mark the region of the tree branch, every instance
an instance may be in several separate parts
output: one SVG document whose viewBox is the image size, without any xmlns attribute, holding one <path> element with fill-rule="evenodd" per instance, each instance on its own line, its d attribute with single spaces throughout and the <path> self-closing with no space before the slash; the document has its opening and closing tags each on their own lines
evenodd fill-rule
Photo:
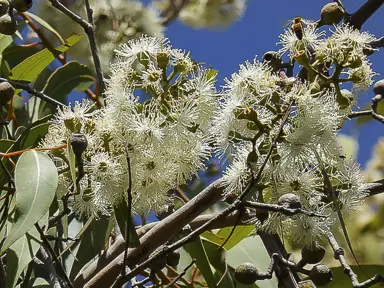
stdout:
<svg viewBox="0 0 384 288">
<path fill-rule="evenodd" d="M 95 35 L 93 25 L 93 18 L 92 16 L 93 12 L 89 4 L 89 0 L 85 0 L 85 4 L 88 18 L 88 22 L 70 10 L 57 0 L 49 0 L 54 7 L 66 15 L 83 28 L 88 37 L 89 42 L 94 63 L 95 67 L 96 73 L 100 87 L 100 95 L 102 95 L 105 89 L 105 85 L 103 73 L 101 68 L 101 64 L 96 43 Z"/>
<path fill-rule="evenodd" d="M 194 219 L 214 204 L 220 200 L 224 188 L 220 179 L 214 182 L 206 188 L 194 198 L 172 214 L 167 217 L 157 224 L 154 228 L 149 230 L 140 240 L 140 246 L 129 250 L 127 256 L 127 263 L 136 263 L 148 256 L 160 246 L 180 232 L 184 226 L 188 224 Z M 96 286 L 107 287 L 112 284 L 121 270 L 123 255 L 119 253 L 124 250 L 124 245 L 118 250 L 119 256 L 114 257 L 113 261 L 108 264 L 102 271 L 98 272 L 97 266 L 97 262 L 92 264 L 81 274 L 76 278 L 74 283 L 75 287 L 84 287 L 85 283 L 89 282 L 91 287 L 93 282 Z"/>
<path fill-rule="evenodd" d="M 364 4 L 359 8 L 359 9 L 349 16 L 346 22 L 347 23 L 360 30 L 365 22 L 383 5 L 384 1 L 384 0 L 369 0 Z"/>
</svg>

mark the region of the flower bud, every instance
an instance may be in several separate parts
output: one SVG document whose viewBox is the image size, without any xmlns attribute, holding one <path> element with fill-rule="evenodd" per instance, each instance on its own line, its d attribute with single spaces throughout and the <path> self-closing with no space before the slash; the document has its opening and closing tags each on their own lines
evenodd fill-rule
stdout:
<svg viewBox="0 0 384 288">
<path fill-rule="evenodd" d="M 342 8 L 335 2 L 334 2 L 324 5 L 321 11 L 321 23 L 325 25 L 335 25 L 339 23 L 343 18 L 344 16 L 344 12 Z"/>
<path fill-rule="evenodd" d="M 312 268 L 309 274 L 309 276 L 313 282 L 316 286 L 322 286 L 326 285 L 332 281 L 333 277 L 333 275 L 330 269 L 326 266 L 322 264 L 318 264 Z"/>
<path fill-rule="evenodd" d="M 11 3 L 12 7 L 19 12 L 25 12 L 32 8 L 33 2 L 32 0 L 12 0 Z"/>
<path fill-rule="evenodd" d="M 0 84 L 0 105 L 4 105 L 6 104 L 13 98 L 15 90 L 13 86 L 7 82 L 3 82 L 1 83 Z"/>
<path fill-rule="evenodd" d="M 240 264 L 235 270 L 234 276 L 236 280 L 237 281 L 242 284 L 246 285 L 250 285 L 255 283 L 259 278 L 259 274 L 257 269 L 255 265 L 251 263 L 247 262 Z"/>
<path fill-rule="evenodd" d="M 170 53 L 166 52 L 158 52 L 157 55 L 157 63 L 159 68 L 164 69 L 168 66 L 170 58 Z"/>
<path fill-rule="evenodd" d="M 297 209 L 302 207 L 300 199 L 300 197 L 295 194 L 291 193 L 289 193 L 282 195 L 278 200 L 278 204 L 282 206 L 284 206 L 291 209 Z"/>
<path fill-rule="evenodd" d="M 336 100 L 336 101 L 338 104 L 340 108 L 340 109 L 344 109 L 348 107 L 350 104 L 350 99 L 349 101 L 348 96 L 341 93 L 337 93 Z"/>
<path fill-rule="evenodd" d="M 250 152 L 247 157 L 247 163 L 257 163 L 258 157 L 258 156 L 255 150 L 254 150 Z"/>
<path fill-rule="evenodd" d="M 355 97 L 352 92 L 347 89 L 343 89 L 342 88 L 341 93 L 344 97 L 347 97 L 350 101 L 354 101 Z"/>
<path fill-rule="evenodd" d="M 4 15 L 8 12 L 9 8 L 9 4 L 8 0 L 0 0 L 0 16 Z"/>
<path fill-rule="evenodd" d="M 351 56 L 353 57 L 348 57 L 348 59 L 345 65 L 343 66 L 351 68 L 353 69 L 358 68 L 362 66 L 363 62 L 361 58 L 362 57 L 356 56 Z"/>
<path fill-rule="evenodd" d="M 303 65 L 301 66 L 306 67 L 310 66 L 310 60 L 305 50 L 301 50 L 303 51 L 299 51 L 295 56 L 294 54 L 294 58 L 298 64 Z"/>
<path fill-rule="evenodd" d="M 73 133 L 72 136 L 71 141 L 71 145 L 75 156 L 81 156 L 81 155 L 86 149 L 88 144 L 87 139 L 85 135 L 81 133 Z"/>
<path fill-rule="evenodd" d="M 314 264 L 318 263 L 324 258 L 325 252 L 325 248 L 316 241 L 314 241 L 308 245 L 304 246 L 301 251 L 302 261 L 303 262 L 307 264 Z"/>
<path fill-rule="evenodd" d="M 380 95 L 384 96 L 384 79 L 377 81 L 373 86 L 373 91 L 375 95 Z"/>
<path fill-rule="evenodd" d="M 14 34 L 17 30 L 17 23 L 15 17 L 14 17 L 12 9 L 10 9 L 8 13 L 5 14 L 0 17 L 0 32 L 1 34 L 10 35 Z"/>
</svg>

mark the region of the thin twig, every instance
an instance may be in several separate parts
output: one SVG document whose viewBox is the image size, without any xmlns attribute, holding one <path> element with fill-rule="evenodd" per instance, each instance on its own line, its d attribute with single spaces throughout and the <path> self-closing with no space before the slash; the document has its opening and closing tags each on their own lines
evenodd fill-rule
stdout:
<svg viewBox="0 0 384 288">
<path fill-rule="evenodd" d="M 189 268 L 193 266 L 194 265 L 196 260 L 194 258 L 191 263 L 183 269 L 179 275 L 175 278 L 174 278 L 172 282 L 168 284 L 165 288 L 169 288 L 173 285 L 181 278 L 185 275 Z"/>
<path fill-rule="evenodd" d="M 312 217 L 326 218 L 329 216 L 322 215 L 311 211 L 305 210 L 301 208 L 289 208 L 281 205 L 264 203 L 248 201 L 246 201 L 245 204 L 246 206 L 258 209 L 276 212 L 289 216 L 292 216 L 298 214 L 303 214 Z"/>
<path fill-rule="evenodd" d="M 100 59 L 98 53 L 93 25 L 93 18 L 92 16 L 93 12 L 91 8 L 88 0 L 85 0 L 85 4 L 88 18 L 88 22 L 75 13 L 70 10 L 57 0 L 49 0 L 54 7 L 66 15 L 83 28 L 88 37 L 92 55 L 94 62 L 96 73 L 100 87 L 100 95 L 102 95 L 104 91 L 105 87 L 103 72 L 102 72 Z"/>
<path fill-rule="evenodd" d="M 39 98 L 48 103 L 62 107 L 66 107 L 64 106 L 66 105 L 52 98 L 41 92 L 34 89 L 27 84 L 25 84 L 15 81 L 9 80 L 4 78 L 0 78 L 0 82 L 7 82 L 13 86 L 13 87 L 25 90 L 27 92 Z"/>
<path fill-rule="evenodd" d="M 361 283 L 358 280 L 357 276 L 347 262 L 344 256 L 344 251 L 338 244 L 336 239 L 332 233 L 329 233 L 327 236 L 329 242 L 334 252 L 334 258 L 339 261 L 341 265 L 343 268 L 345 274 L 351 279 L 353 287 L 356 288 L 363 288 L 370 287 L 378 283 L 384 283 L 384 276 L 380 274 L 378 274 L 365 281 Z"/>
<path fill-rule="evenodd" d="M 50 245 L 46 237 L 46 236 L 41 228 L 38 223 L 35 223 L 35 226 L 40 235 L 42 241 L 46 249 L 48 249 L 48 250 L 52 257 L 55 264 L 56 268 L 60 274 L 61 277 L 66 283 L 70 288 L 74 288 L 74 287 L 59 260 L 55 252 Z"/>
<path fill-rule="evenodd" d="M 127 256 L 130 239 L 130 234 L 131 236 L 130 229 L 131 229 L 130 225 L 132 221 L 130 221 L 132 210 L 132 199 L 133 201 L 132 192 L 132 180 L 131 169 L 129 153 L 127 148 L 124 144 L 124 149 L 126 157 L 128 173 L 129 181 L 128 179 L 127 198 L 128 202 L 127 217 L 128 221 L 125 227 L 126 231 L 122 231 L 125 233 L 125 239 L 126 239 L 124 255 L 123 261 L 123 265 L 121 273 L 122 277 L 126 276 L 125 275 L 126 268 L 127 262 Z"/>
<path fill-rule="evenodd" d="M 167 26 L 171 23 L 176 19 L 183 8 L 188 4 L 189 0 L 180 0 L 179 6 L 175 4 L 175 0 L 171 0 L 169 5 L 170 5 L 165 13 L 165 14 L 169 14 L 162 23 L 163 26 Z"/>
</svg>

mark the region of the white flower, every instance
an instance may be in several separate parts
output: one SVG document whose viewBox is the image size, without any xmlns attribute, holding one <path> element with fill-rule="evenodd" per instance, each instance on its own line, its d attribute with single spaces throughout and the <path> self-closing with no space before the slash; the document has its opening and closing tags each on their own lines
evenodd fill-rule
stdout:
<svg viewBox="0 0 384 288">
<path fill-rule="evenodd" d="M 143 88 L 152 88 L 155 92 L 156 94 L 160 94 L 163 92 L 162 81 L 162 70 L 158 68 L 152 63 L 150 63 L 147 69 L 144 70 L 141 76 Z"/>
<path fill-rule="evenodd" d="M 347 74 L 352 81 L 353 83 L 353 90 L 357 91 L 362 90 L 366 90 L 371 86 L 373 82 L 372 77 L 380 74 L 373 72 L 371 68 L 371 64 L 368 60 L 364 60 L 361 66 L 357 68 L 353 69 L 349 69 L 345 72 L 343 73 Z"/>
<path fill-rule="evenodd" d="M 302 20 L 304 21 L 302 25 L 302 31 L 303 35 L 301 41 L 297 36 L 295 32 L 293 31 L 291 27 L 287 28 L 284 33 L 279 35 L 280 40 L 281 41 L 277 43 L 283 46 L 278 52 L 282 54 L 288 52 L 290 57 L 293 58 L 293 56 L 297 54 L 301 51 L 308 51 L 309 47 L 315 52 L 317 48 L 323 40 L 320 38 L 326 35 L 324 31 L 320 32 L 316 29 L 316 23 L 312 22 L 308 20 Z"/>
<path fill-rule="evenodd" d="M 167 38 L 162 38 L 152 37 L 144 35 L 137 39 L 132 40 L 125 44 L 120 45 L 120 48 L 115 50 L 116 54 L 121 57 L 121 63 L 128 65 L 132 65 L 136 60 L 143 61 L 156 61 L 156 53 L 166 51 L 170 49 L 170 45 Z"/>
<path fill-rule="evenodd" d="M 347 24 L 341 24 L 343 25 L 336 26 L 332 36 L 330 37 L 334 42 L 338 43 L 342 43 L 347 46 L 362 52 L 364 48 L 365 49 L 371 49 L 369 44 L 373 41 L 377 40 L 375 36 L 365 31 L 362 32 L 358 30 Z"/>
</svg>

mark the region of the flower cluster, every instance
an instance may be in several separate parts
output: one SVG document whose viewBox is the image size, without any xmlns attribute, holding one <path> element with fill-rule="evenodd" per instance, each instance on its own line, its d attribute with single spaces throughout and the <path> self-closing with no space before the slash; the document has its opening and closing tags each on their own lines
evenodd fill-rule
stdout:
<svg viewBox="0 0 384 288">
<path fill-rule="evenodd" d="M 167 203 L 169 197 L 168 193 L 178 185 L 183 184 L 198 171 L 205 169 L 204 163 L 210 153 L 209 136 L 210 120 L 216 108 L 215 72 L 208 70 L 204 70 L 190 58 L 189 53 L 173 48 L 166 39 L 144 36 L 137 40 L 133 40 L 121 46 L 116 52 L 118 59 L 111 67 L 111 75 L 107 82 L 106 99 L 106 106 L 98 110 L 93 110 L 89 102 L 76 103 L 73 109 L 69 107 L 59 111 L 42 144 L 46 147 L 54 147 L 67 142 L 73 133 L 83 133 L 88 141 L 88 146 L 83 155 L 85 176 L 80 180 L 80 191 L 75 196 L 72 208 L 80 215 L 97 215 L 101 213 L 108 214 L 113 206 L 126 198 L 129 180 L 132 184 L 133 213 L 141 214 L 160 209 Z M 69 172 L 64 172 L 60 175 L 62 194 L 67 188 L 71 176 Z M 53 152 L 55 157 L 64 159 L 59 171 L 66 171 L 67 165 L 65 159 L 69 159 L 67 152 Z M 129 178 L 127 157 L 129 157 L 131 180 Z"/>
<path fill-rule="evenodd" d="M 251 179 L 260 176 L 256 187 L 248 192 L 253 200 L 273 204 L 288 205 L 282 201 L 290 195 L 296 195 L 302 209 L 316 213 L 324 217 L 312 217 L 301 214 L 288 217 L 277 213 L 272 213 L 265 219 L 257 218 L 252 221 L 257 228 L 290 236 L 294 241 L 305 244 L 322 237 L 335 226 L 339 224 L 337 210 L 346 218 L 360 206 L 366 193 L 360 168 L 352 159 L 346 159 L 336 137 L 347 117 L 347 113 L 354 103 L 349 94 L 339 86 L 342 82 L 352 82 L 355 89 L 363 89 L 371 86 L 371 77 L 376 74 L 371 70 L 366 56 L 369 45 L 375 38 L 366 32 L 360 32 L 342 23 L 327 39 L 324 32 L 318 32 L 314 24 L 306 21 L 301 35 L 297 35 L 293 30 L 289 29 L 280 37 L 283 47 L 279 53 L 288 52 L 290 58 L 295 59 L 304 67 L 305 73 L 301 73 L 296 77 L 286 77 L 283 68 L 276 69 L 270 61 L 246 63 L 226 81 L 218 109 L 213 119 L 212 130 L 216 151 L 219 157 L 227 158 L 230 162 L 223 176 L 223 184 L 227 195 L 239 195 L 248 190 Z M 343 73 L 347 74 L 348 78 L 340 78 Z"/>
</svg>

